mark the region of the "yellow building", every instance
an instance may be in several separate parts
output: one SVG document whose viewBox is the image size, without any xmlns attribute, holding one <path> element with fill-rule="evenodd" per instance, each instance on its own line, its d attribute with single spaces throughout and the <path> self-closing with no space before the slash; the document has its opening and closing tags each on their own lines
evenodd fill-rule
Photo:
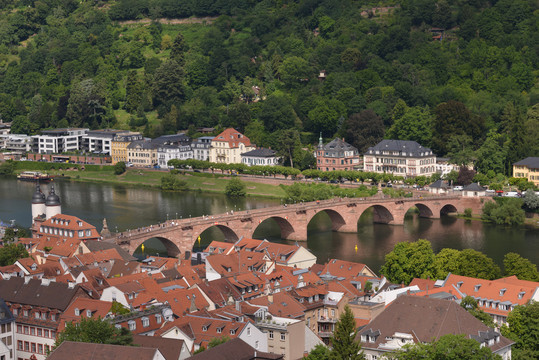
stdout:
<svg viewBox="0 0 539 360">
<path fill-rule="evenodd" d="M 539 157 L 529 157 L 513 164 L 513 176 L 517 178 L 526 178 L 530 182 L 534 183 L 535 186 L 539 186 Z"/>
<path fill-rule="evenodd" d="M 142 135 L 137 132 L 129 132 L 116 135 L 111 143 L 111 149 L 112 163 L 113 165 L 119 162 L 128 162 L 127 157 L 128 152 L 127 148 L 130 143 L 134 141 L 142 140 Z"/>
<path fill-rule="evenodd" d="M 242 162 L 241 154 L 255 149 L 256 147 L 250 143 L 250 139 L 232 128 L 228 128 L 218 135 L 212 140 L 209 155 L 209 160 L 210 162 L 231 164 L 236 163 L 238 164 Z"/>
<path fill-rule="evenodd" d="M 149 167 L 157 165 L 158 162 L 157 153 L 158 144 L 153 143 L 150 141 L 144 141 L 143 140 L 131 142 L 127 147 L 127 161 L 138 167 Z"/>
</svg>

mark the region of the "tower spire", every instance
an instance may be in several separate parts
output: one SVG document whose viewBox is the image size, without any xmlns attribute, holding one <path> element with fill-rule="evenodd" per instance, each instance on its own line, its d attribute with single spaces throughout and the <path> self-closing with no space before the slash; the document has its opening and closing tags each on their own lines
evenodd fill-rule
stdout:
<svg viewBox="0 0 539 360">
<path fill-rule="evenodd" d="M 322 147 L 323 145 L 322 131 L 321 133 L 320 131 L 319 143 L 319 147 Z"/>
</svg>

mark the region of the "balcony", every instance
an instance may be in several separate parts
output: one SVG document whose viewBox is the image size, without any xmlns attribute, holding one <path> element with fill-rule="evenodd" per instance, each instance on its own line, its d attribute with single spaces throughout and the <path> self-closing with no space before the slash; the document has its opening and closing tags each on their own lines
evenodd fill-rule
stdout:
<svg viewBox="0 0 539 360">
<path fill-rule="evenodd" d="M 338 320 L 336 318 L 332 318 L 323 316 L 319 316 L 317 322 L 320 323 L 336 323 Z"/>
</svg>

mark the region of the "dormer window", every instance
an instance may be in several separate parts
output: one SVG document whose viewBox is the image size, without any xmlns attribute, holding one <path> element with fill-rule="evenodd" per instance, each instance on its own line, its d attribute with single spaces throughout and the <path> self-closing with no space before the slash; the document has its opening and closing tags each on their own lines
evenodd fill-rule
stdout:
<svg viewBox="0 0 539 360">
<path fill-rule="evenodd" d="M 128 322 L 129 330 L 134 331 L 136 328 L 136 322 L 132 320 Z"/>
<path fill-rule="evenodd" d="M 518 295 L 518 299 L 522 299 L 525 293 L 526 292 L 520 292 Z"/>
<path fill-rule="evenodd" d="M 156 315 L 156 322 L 157 324 L 161 324 L 162 320 L 162 318 L 160 314 L 156 314 L 155 317 Z"/>
<path fill-rule="evenodd" d="M 75 311 L 75 316 L 80 316 L 80 310 L 77 308 L 75 308 L 74 313 Z"/>
<path fill-rule="evenodd" d="M 92 317 L 92 311 L 91 310 L 87 310 L 86 312 L 86 316 L 89 318 Z"/>
<path fill-rule="evenodd" d="M 147 317 L 143 317 L 142 319 L 142 323 L 143 327 L 148 327 L 149 325 L 149 318 Z"/>
<path fill-rule="evenodd" d="M 206 332 L 208 328 L 205 324 L 202 328 L 203 331 Z"/>
<path fill-rule="evenodd" d="M 461 281 L 456 284 L 457 288 L 459 288 L 459 290 L 463 283 L 462 281 Z"/>
<path fill-rule="evenodd" d="M 499 293 L 500 296 L 503 296 L 505 294 L 506 290 L 505 288 L 503 289 L 501 289 Z"/>
<path fill-rule="evenodd" d="M 474 291 L 476 291 L 477 293 L 477 290 L 478 292 L 481 286 L 481 284 L 477 284 L 476 286 L 475 284 Z"/>
<path fill-rule="evenodd" d="M 235 329 L 231 329 L 230 331 L 230 335 L 235 335 L 236 331 Z"/>
</svg>

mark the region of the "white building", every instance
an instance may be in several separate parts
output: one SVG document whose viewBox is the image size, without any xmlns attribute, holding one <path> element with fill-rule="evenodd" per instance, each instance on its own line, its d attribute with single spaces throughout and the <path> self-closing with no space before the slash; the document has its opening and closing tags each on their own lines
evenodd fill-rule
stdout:
<svg viewBox="0 0 539 360">
<path fill-rule="evenodd" d="M 368 149 L 364 156 L 364 170 L 368 172 L 385 173 L 406 177 L 425 176 L 429 176 L 436 172 L 436 156 L 431 149 L 422 146 L 415 141 L 393 140 L 382 140 L 380 143 Z"/>
<path fill-rule="evenodd" d="M 209 158 L 209 162 L 231 164 L 237 164 L 242 162 L 241 154 L 255 149 L 255 145 L 252 145 L 249 138 L 232 128 L 228 128 L 212 139 Z"/>
<path fill-rule="evenodd" d="M 15 318 L 11 312 L 9 308 L 0 297 L 0 359 L 5 360 L 11 360 L 15 359 L 15 329 L 16 327 L 15 322 Z"/>
<path fill-rule="evenodd" d="M 205 136 L 197 139 L 193 141 L 191 145 L 193 152 L 193 158 L 197 160 L 205 161 L 209 160 L 211 144 L 213 137 L 209 136 Z"/>
<path fill-rule="evenodd" d="M 68 152 L 82 150 L 83 136 L 87 134 L 88 129 L 78 128 L 67 128 L 65 129 L 43 130 L 41 135 L 32 136 L 33 140 L 33 151 L 42 154 L 48 154 Z"/>
<path fill-rule="evenodd" d="M 193 151 L 190 145 L 160 145 L 157 149 L 158 164 L 160 168 L 168 168 L 168 161 L 174 159 L 182 160 L 193 159 Z"/>
<path fill-rule="evenodd" d="M 278 165 L 279 161 L 275 151 L 270 149 L 263 148 L 259 148 L 241 154 L 241 160 L 243 164 L 250 166 L 273 166 Z"/>
<path fill-rule="evenodd" d="M 117 135 L 126 134 L 130 131 L 122 130 L 105 129 L 103 130 L 91 130 L 86 133 L 82 138 L 82 145 L 81 150 L 90 153 L 102 154 L 111 155 L 112 142 Z"/>
<path fill-rule="evenodd" d="M 23 153 L 30 152 L 32 148 L 32 144 L 33 142 L 31 137 L 25 134 L 9 134 L 5 146 L 6 150 L 18 152 Z"/>
</svg>

